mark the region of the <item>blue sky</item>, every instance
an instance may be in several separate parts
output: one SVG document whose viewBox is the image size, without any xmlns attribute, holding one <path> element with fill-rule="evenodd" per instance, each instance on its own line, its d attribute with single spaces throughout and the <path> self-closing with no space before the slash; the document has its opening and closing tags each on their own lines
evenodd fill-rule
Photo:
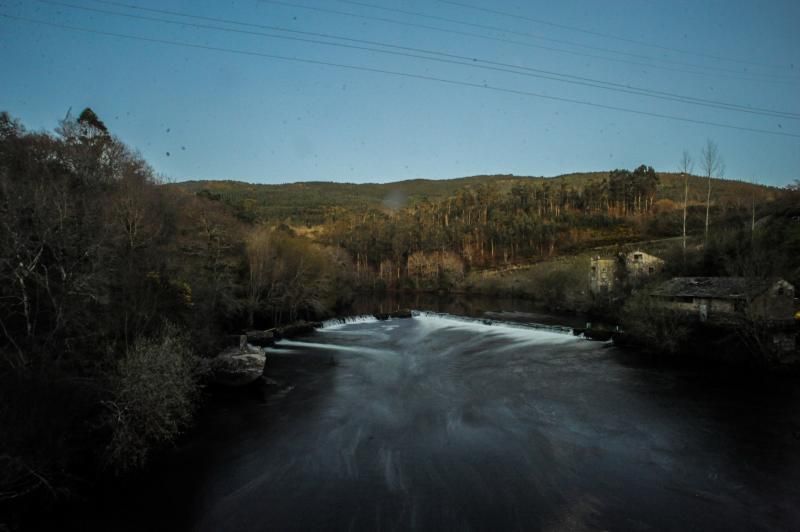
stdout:
<svg viewBox="0 0 800 532">
<path fill-rule="evenodd" d="M 783 186 L 800 178 L 800 37 L 796 28 L 800 15 L 800 1 L 565 1 L 461 0 L 457 2 L 512 14 L 507 16 L 435 0 L 287 0 L 283 3 L 248 0 L 116 0 L 117 5 L 93 0 L 65 0 L 59 5 L 38 0 L 0 1 L 1 14 L 94 30 L 248 52 L 241 54 L 82 32 L 0 17 L 0 105 L 33 129 L 52 129 L 69 108 L 92 107 L 116 135 L 138 150 L 168 179 L 232 179 L 269 183 L 313 180 L 377 182 L 416 178 L 446 178 L 485 173 L 544 175 L 634 167 L 643 163 L 664 171 L 675 171 L 684 148 L 697 159 L 707 137 L 715 141 L 726 164 L 725 176 Z M 768 116 L 676 102 L 487 69 L 442 62 L 240 33 L 248 31 L 345 43 L 349 42 L 253 27 L 270 26 L 416 48 L 720 102 L 777 111 Z M 264 57 L 250 53 L 284 56 L 430 77 L 782 134 L 776 135 L 666 119 L 471 86 Z M 120 13 L 229 28 L 232 32 L 125 17 L 68 7 L 64 3 Z M 127 5 L 246 23 L 250 26 L 130 9 Z"/>
</svg>

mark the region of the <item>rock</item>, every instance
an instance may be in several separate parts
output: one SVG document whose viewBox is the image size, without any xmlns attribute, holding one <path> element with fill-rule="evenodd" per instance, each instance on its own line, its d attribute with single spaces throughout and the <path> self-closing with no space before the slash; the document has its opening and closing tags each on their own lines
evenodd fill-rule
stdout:
<svg viewBox="0 0 800 532">
<path fill-rule="evenodd" d="M 310 333 L 323 325 L 319 322 L 307 322 L 302 320 L 275 330 L 275 336 L 278 338 L 291 338 Z"/>
<path fill-rule="evenodd" d="M 262 347 L 268 347 L 274 345 L 274 334 L 273 330 L 269 330 L 263 331 L 254 330 L 252 331 L 248 331 L 245 333 L 247 338 L 247 342 L 254 345 Z"/>
<path fill-rule="evenodd" d="M 588 329 L 584 331 L 584 336 L 589 339 L 597 341 L 602 341 L 604 342 L 612 339 L 613 332 L 608 330 L 600 329 Z"/>
<path fill-rule="evenodd" d="M 381 321 L 385 321 L 388 320 L 390 316 L 389 315 L 388 313 L 376 313 L 373 315 L 377 320 Z"/>
<path fill-rule="evenodd" d="M 611 331 L 604 329 L 594 328 L 596 329 L 588 328 L 573 328 L 573 335 L 578 336 L 582 335 L 586 338 L 592 340 L 605 342 L 611 339 L 615 333 Z"/>
<path fill-rule="evenodd" d="M 213 382 L 226 386 L 238 387 L 247 385 L 261 378 L 264 372 L 266 357 L 265 352 L 259 347 L 245 343 L 243 347 L 235 347 L 227 349 L 211 360 L 210 368 Z M 246 339 L 246 335 L 241 335 Z"/>
</svg>

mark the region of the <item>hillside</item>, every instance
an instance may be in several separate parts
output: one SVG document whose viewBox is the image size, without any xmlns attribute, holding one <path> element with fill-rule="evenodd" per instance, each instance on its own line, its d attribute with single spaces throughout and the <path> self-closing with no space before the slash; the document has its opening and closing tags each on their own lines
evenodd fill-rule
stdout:
<svg viewBox="0 0 800 532">
<path fill-rule="evenodd" d="M 609 178 L 609 172 L 590 172 L 586 173 L 573 173 L 550 177 L 518 176 L 505 174 L 473 176 L 441 180 L 418 179 L 386 183 L 374 183 L 358 184 L 315 181 L 286 184 L 255 184 L 236 181 L 189 181 L 169 184 L 185 191 L 223 201 L 249 221 L 288 222 L 299 225 L 317 225 L 325 222 L 328 217 L 344 212 L 356 212 L 373 209 L 410 207 L 425 201 L 436 201 L 455 196 L 459 191 L 488 185 L 498 193 L 507 194 L 515 184 L 548 186 L 554 190 L 563 186 L 579 191 Z M 734 205 L 741 206 L 755 198 L 758 203 L 773 200 L 779 193 L 779 189 L 735 180 L 712 179 L 712 203 L 719 205 Z M 679 204 L 683 201 L 683 176 L 675 173 L 658 173 L 659 181 L 656 192 L 656 200 L 667 199 Z M 705 178 L 692 175 L 689 180 L 689 202 L 697 204 L 705 202 L 707 182 Z"/>
</svg>

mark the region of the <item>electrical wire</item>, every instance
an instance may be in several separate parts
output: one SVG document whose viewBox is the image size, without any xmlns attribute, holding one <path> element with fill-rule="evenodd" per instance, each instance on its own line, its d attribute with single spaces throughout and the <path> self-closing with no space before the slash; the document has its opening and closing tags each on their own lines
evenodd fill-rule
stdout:
<svg viewBox="0 0 800 532">
<path fill-rule="evenodd" d="M 398 13 L 422 18 L 494 31 L 572 46 L 578 47 L 595 51 L 626 56 L 649 61 L 653 61 L 685 67 L 696 68 L 734 74 L 741 74 L 740 70 L 688 63 L 623 51 L 584 44 L 573 41 L 552 38 L 502 27 L 467 22 L 451 18 L 383 6 L 356 0 L 335 0 L 341 3 Z M 788 81 L 792 79 L 769 74 L 760 74 L 784 81 Z"/>
<path fill-rule="evenodd" d="M 221 31 L 340 47 L 451 64 L 487 70 L 496 71 L 618 92 L 737 112 L 795 120 L 800 120 L 800 114 L 783 111 L 777 111 L 691 97 L 646 89 L 543 70 L 490 61 L 410 47 L 400 47 L 374 41 L 366 41 L 333 36 L 325 34 L 292 30 L 271 26 L 265 26 L 211 17 L 202 17 L 178 12 L 132 6 L 115 2 L 103 2 L 149 11 L 198 19 L 213 20 L 224 23 L 266 28 L 268 29 L 366 43 L 459 59 L 459 61 L 429 57 L 403 52 L 399 52 L 309 39 L 242 30 L 202 24 L 197 24 L 118 12 L 83 6 L 55 0 L 37 0 L 42 3 L 142 20 Z M 477 63 L 484 63 L 498 66 L 486 66 Z"/>
<path fill-rule="evenodd" d="M 721 61 L 725 61 L 748 65 L 777 69 L 786 69 L 786 65 L 776 65 L 709 54 L 661 45 L 611 34 L 604 33 L 554 22 L 488 8 L 473 5 L 453 0 L 435 0 L 441 3 L 512 18 L 516 20 L 525 20 L 539 24 L 562 29 L 579 32 L 586 34 L 654 48 L 672 52 L 697 56 Z"/>
<path fill-rule="evenodd" d="M 399 21 L 394 19 L 359 14 L 325 8 L 287 2 L 280 0 L 258 0 L 259 2 L 287 7 L 374 21 L 449 34 L 464 36 L 526 47 L 545 50 L 588 58 L 658 69 L 662 70 L 718 79 L 723 79 L 761 83 L 790 84 L 797 83 L 792 80 L 772 79 L 768 80 L 738 75 L 728 75 L 724 74 L 673 68 L 661 65 L 655 65 L 626 59 L 603 56 L 515 40 L 444 28 L 416 23 Z"/>
<path fill-rule="evenodd" d="M 430 81 L 453 86 L 460 86 L 568 103 L 597 108 L 682 122 L 791 138 L 800 138 L 800 134 L 762 129 L 677 116 L 597 103 L 588 101 L 544 94 L 498 86 L 462 81 L 420 74 L 304 58 L 206 45 L 146 37 L 81 27 L 18 16 L 0 12 L 0 17 L 51 27 L 92 34 L 108 36 L 130 40 L 188 48 L 206 50 L 253 57 L 259 57 L 297 63 L 332 67 L 349 70 L 387 75 L 409 79 Z"/>
</svg>

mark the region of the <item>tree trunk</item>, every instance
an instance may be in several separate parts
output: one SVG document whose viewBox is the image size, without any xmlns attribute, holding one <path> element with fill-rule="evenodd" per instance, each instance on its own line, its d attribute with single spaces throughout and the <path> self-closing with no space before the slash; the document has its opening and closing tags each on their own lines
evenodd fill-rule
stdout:
<svg viewBox="0 0 800 532">
<path fill-rule="evenodd" d="M 685 256 L 686 244 L 686 236 L 687 214 L 688 192 L 688 174 L 685 175 L 684 192 L 683 215 L 683 246 L 684 254 Z"/>
<path fill-rule="evenodd" d="M 711 185 L 711 177 L 709 174 L 708 178 L 707 199 L 706 205 L 705 228 L 704 237 L 704 241 L 707 243 L 709 224 L 710 203 Z"/>
</svg>

